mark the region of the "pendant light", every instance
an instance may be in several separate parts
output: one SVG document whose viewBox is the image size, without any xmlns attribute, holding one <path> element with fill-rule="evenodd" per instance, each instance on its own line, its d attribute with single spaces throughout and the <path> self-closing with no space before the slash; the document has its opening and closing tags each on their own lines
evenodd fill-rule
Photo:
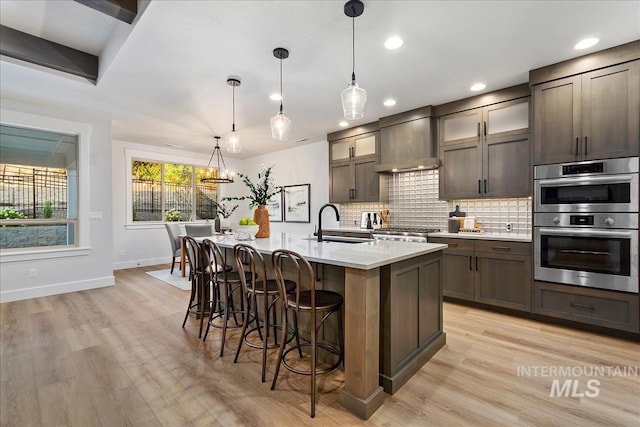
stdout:
<svg viewBox="0 0 640 427">
<path fill-rule="evenodd" d="M 232 86 L 233 95 L 232 102 L 232 128 L 231 133 L 227 136 L 226 141 L 226 148 L 229 153 L 239 153 L 241 149 L 240 141 L 236 130 L 235 121 L 235 88 L 241 85 L 241 81 L 237 78 L 228 78 L 227 81 L 228 85 Z"/>
<path fill-rule="evenodd" d="M 355 17 L 360 16 L 364 10 L 364 4 L 359 0 L 349 0 L 344 6 L 344 11 L 345 15 L 352 18 L 352 74 L 351 81 L 346 89 L 341 92 L 342 105 L 345 118 L 349 120 L 355 120 L 363 117 L 367 95 L 367 91 L 357 85 L 355 74 Z"/>
<path fill-rule="evenodd" d="M 291 120 L 283 113 L 283 105 L 282 98 L 283 100 L 282 79 L 282 60 L 288 58 L 289 54 L 288 50 L 284 48 L 277 48 L 273 50 L 273 55 L 280 60 L 280 105 L 278 114 L 270 120 L 272 136 L 273 139 L 280 141 L 284 141 L 288 139 L 291 126 Z"/>
<path fill-rule="evenodd" d="M 228 170 L 224 161 L 219 144 L 220 136 L 214 136 L 216 143 L 207 167 L 209 171 L 206 176 L 201 178 L 201 182 L 208 183 L 234 183 L 233 179 L 234 173 Z M 216 172 L 214 176 L 212 173 L 212 168 L 216 168 Z"/>
</svg>

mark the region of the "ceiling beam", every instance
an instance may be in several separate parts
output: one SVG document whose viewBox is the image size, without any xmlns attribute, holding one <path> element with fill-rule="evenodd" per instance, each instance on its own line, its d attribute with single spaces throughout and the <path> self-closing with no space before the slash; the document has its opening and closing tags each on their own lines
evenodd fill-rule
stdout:
<svg viewBox="0 0 640 427">
<path fill-rule="evenodd" d="M 95 83 L 98 77 L 98 57 L 51 41 L 47 40 L 4 26 L 0 24 L 0 54 L 81 77 L 89 79 Z"/>
<path fill-rule="evenodd" d="M 131 24 L 137 15 L 138 9 L 137 0 L 73 0 L 79 3 L 99 11 L 124 22 Z"/>
</svg>

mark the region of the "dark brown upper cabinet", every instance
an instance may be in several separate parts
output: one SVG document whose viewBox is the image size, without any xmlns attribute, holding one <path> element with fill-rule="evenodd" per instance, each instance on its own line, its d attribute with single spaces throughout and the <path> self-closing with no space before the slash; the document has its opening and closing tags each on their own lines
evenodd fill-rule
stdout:
<svg viewBox="0 0 640 427">
<path fill-rule="evenodd" d="M 640 41 L 630 43 L 539 69 L 530 71 L 533 96 L 533 158 L 534 165 L 621 157 L 638 156 L 640 151 L 640 59 Z"/>
<path fill-rule="evenodd" d="M 526 84 L 516 87 L 438 107 L 438 111 L 447 112 L 457 107 L 473 106 L 485 102 L 495 102 L 490 104 L 443 115 L 438 119 L 438 143 L 441 163 L 439 175 L 440 191 L 440 199 L 448 200 L 457 199 L 519 197 L 530 197 L 531 191 L 529 123 L 529 89 Z M 507 100 L 510 96 L 516 99 Z"/>
<path fill-rule="evenodd" d="M 329 175 L 330 179 L 329 192 L 329 200 L 333 203 L 370 202 L 384 200 L 386 185 L 382 182 L 384 179 L 373 169 L 379 164 L 380 154 L 380 135 L 377 122 L 333 133 L 326 135 L 329 142 Z"/>
</svg>

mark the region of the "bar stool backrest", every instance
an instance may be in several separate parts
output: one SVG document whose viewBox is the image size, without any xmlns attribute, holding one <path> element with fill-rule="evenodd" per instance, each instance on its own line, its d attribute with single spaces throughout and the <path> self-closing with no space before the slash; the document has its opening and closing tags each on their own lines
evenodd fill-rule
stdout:
<svg viewBox="0 0 640 427">
<path fill-rule="evenodd" d="M 211 273 L 215 275 L 216 280 L 221 280 L 225 282 L 227 281 L 227 272 L 225 267 L 225 258 L 219 246 L 213 241 L 209 239 L 204 239 L 202 242 L 203 261 L 205 264 L 206 268 L 210 269 Z"/>
<path fill-rule="evenodd" d="M 196 274 L 201 273 L 203 270 L 202 264 L 201 251 L 199 246 L 196 240 L 189 236 L 184 236 L 184 246 L 186 250 L 186 255 L 188 264 L 190 269 L 190 273 L 192 277 Z"/>
<path fill-rule="evenodd" d="M 295 281 L 296 285 L 295 290 L 295 308 L 300 306 L 300 297 L 302 291 L 310 290 L 311 307 L 314 312 L 316 307 L 315 296 L 315 273 L 309 262 L 302 256 L 296 252 L 284 249 L 278 249 L 272 253 L 272 262 L 274 273 L 279 284 L 283 287 L 285 278 Z M 311 327 L 315 329 L 315 316 L 311 316 Z M 292 270 L 286 270 L 288 266 Z"/>
<path fill-rule="evenodd" d="M 239 243 L 234 246 L 234 257 L 236 265 L 245 294 L 248 292 L 248 289 L 252 284 L 266 281 L 267 277 L 266 266 L 264 258 L 260 252 L 253 246 L 243 243 Z M 247 282 L 247 272 L 251 279 Z"/>
</svg>

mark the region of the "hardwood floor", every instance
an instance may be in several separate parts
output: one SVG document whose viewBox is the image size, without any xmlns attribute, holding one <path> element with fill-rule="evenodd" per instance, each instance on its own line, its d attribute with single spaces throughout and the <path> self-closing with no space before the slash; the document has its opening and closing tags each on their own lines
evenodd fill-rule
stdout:
<svg viewBox="0 0 640 427">
<path fill-rule="evenodd" d="M 302 425 L 453 426 L 486 425 L 639 426 L 640 422 L 640 343 L 594 334 L 447 303 L 443 314 L 448 343 L 394 396 L 385 396 L 384 404 L 366 423 L 342 409 L 338 401 L 342 378 L 341 371 L 319 377 L 316 419 L 309 418 L 309 379 L 281 369 L 276 391 L 269 390 L 273 369 L 273 351 L 266 384 L 260 383 L 260 351 L 244 348 L 237 364 L 232 363 L 239 333 L 230 330 L 224 358 L 219 357 L 220 331 L 214 330 L 205 344 L 199 339 L 196 319 L 190 319 L 183 330 L 181 326 L 189 294 L 151 277 L 144 272 L 159 268 L 155 266 L 116 271 L 116 283 L 114 287 L 2 304 L 0 308 L 0 426 L 115 426 L 258 425 L 263 426 Z M 627 376 L 591 372 L 596 366 L 627 367 Z M 571 386 L 559 395 L 552 381 Z M 568 375 L 549 372 L 562 368 L 574 371 Z"/>
</svg>

